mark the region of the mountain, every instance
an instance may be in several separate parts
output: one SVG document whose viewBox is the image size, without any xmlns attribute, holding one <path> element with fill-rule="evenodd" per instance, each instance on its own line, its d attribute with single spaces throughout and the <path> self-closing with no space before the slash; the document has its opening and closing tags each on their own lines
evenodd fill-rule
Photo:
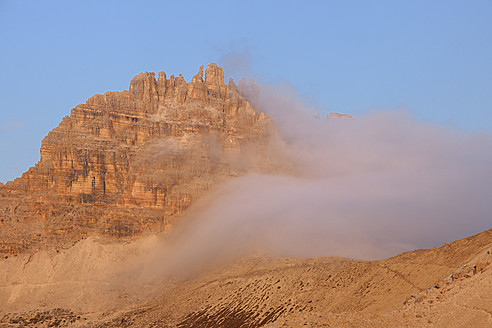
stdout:
<svg viewBox="0 0 492 328">
<path fill-rule="evenodd" d="M 201 251 L 215 241 L 189 232 L 189 226 L 217 231 L 194 215 L 207 207 L 216 191 L 227 192 L 218 185 L 231 179 L 253 173 L 292 173 L 292 167 L 278 151 L 286 145 L 273 121 L 245 98 L 252 86 L 231 81 L 226 86 L 222 68 L 210 63 L 204 73 L 203 66 L 189 83 L 180 76 L 144 72 L 134 77 L 128 90 L 96 95 L 72 109 L 71 114 L 43 139 L 40 161 L 19 178 L 0 186 L 0 327 L 267 327 L 492 327 L 492 230 L 430 249 L 418 249 L 379 261 L 364 261 L 341 257 L 289 258 L 257 253 L 229 258 L 216 253 L 206 257 Z M 339 119 L 355 122 L 349 114 L 329 113 L 330 124 Z M 266 234 L 281 235 L 280 224 L 267 226 Z M 216 243 L 211 251 L 239 243 L 236 234 L 230 244 Z M 247 212 L 247 225 L 256 211 Z M 262 195 L 262 201 L 270 202 L 269 194 Z M 265 175 L 257 174 L 255 179 L 264 179 Z M 233 203 L 228 210 L 238 211 Z M 247 197 L 240 201 L 250 205 Z M 241 235 L 252 232 L 239 230 Z"/>
<path fill-rule="evenodd" d="M 190 83 L 181 76 L 168 78 L 164 72 L 160 72 L 157 81 L 154 73 L 144 72 L 131 79 L 130 88 L 121 92 L 107 92 L 103 95 L 94 95 L 83 104 L 77 106 L 42 141 L 40 161 L 17 179 L 0 186 L 0 253 L 13 254 L 49 247 L 67 247 L 94 233 L 115 239 L 131 239 L 139 236 L 166 231 L 186 210 L 201 195 L 225 179 L 252 171 L 268 169 L 265 161 L 269 140 L 276 130 L 268 116 L 255 110 L 241 94 L 240 89 L 232 80 L 226 86 L 222 68 L 213 63 L 208 65 L 203 79 L 203 65 Z M 243 160 L 247 152 L 249 161 Z"/>
</svg>

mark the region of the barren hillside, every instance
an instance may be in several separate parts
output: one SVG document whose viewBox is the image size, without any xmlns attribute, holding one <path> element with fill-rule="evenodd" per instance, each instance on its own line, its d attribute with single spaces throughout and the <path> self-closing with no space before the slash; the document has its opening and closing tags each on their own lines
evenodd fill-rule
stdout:
<svg viewBox="0 0 492 328">
<path fill-rule="evenodd" d="M 492 327 L 492 277 L 490 267 L 492 260 L 492 229 L 477 235 L 445 245 L 439 248 L 411 251 L 382 261 L 358 261 L 342 258 L 275 258 L 260 256 L 249 257 L 191 277 L 173 277 L 166 280 L 154 281 L 139 281 L 142 255 L 157 244 L 155 239 L 147 239 L 125 245 L 111 246 L 92 239 L 80 242 L 68 250 L 55 254 L 38 253 L 29 257 L 17 257 L 1 260 L 2 272 L 7 275 L 1 288 L 3 308 L 1 323 L 6 327 L 29 326 L 33 327 L 53 325 L 83 327 L 304 327 L 464 327 Z"/>
</svg>

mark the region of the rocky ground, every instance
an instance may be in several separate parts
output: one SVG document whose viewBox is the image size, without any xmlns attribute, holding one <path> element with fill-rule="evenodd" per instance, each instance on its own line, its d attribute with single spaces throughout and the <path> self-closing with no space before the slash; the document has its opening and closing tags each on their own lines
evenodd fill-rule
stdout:
<svg viewBox="0 0 492 328">
<path fill-rule="evenodd" d="M 4 259 L 0 261 L 1 271 L 4 275 L 0 294 L 3 306 L 0 315 L 0 326 L 6 327 L 273 327 L 492 327 L 492 230 L 433 249 L 411 251 L 385 260 L 375 261 L 359 261 L 342 258 L 274 258 L 263 256 L 252 256 L 218 267 L 205 269 L 193 276 L 175 276 L 160 280 L 142 280 L 142 269 L 150 264 L 144 255 L 159 243 L 153 238 L 118 246 L 99 243 L 97 239 L 89 238 L 58 254 L 46 254 Z M 21 270 L 20 279 L 15 280 L 14 273 Z"/>
</svg>

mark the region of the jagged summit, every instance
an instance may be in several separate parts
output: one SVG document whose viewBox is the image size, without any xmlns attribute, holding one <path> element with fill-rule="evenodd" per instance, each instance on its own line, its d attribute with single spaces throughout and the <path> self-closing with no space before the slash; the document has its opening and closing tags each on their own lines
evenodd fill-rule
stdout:
<svg viewBox="0 0 492 328">
<path fill-rule="evenodd" d="M 159 72 L 157 81 L 154 72 L 146 72 L 136 75 L 131 81 L 129 89 L 130 94 L 147 110 L 151 112 L 157 111 L 156 103 L 162 103 L 168 100 L 175 100 L 181 103 L 188 103 L 195 100 L 204 102 L 208 104 L 215 102 L 226 100 L 229 95 L 227 92 L 229 88 L 224 82 L 224 70 L 213 62 L 207 66 L 205 73 L 205 80 L 203 80 L 203 64 L 200 68 L 198 73 L 192 78 L 191 82 L 187 83 L 180 73 L 176 79 L 173 74 L 167 80 L 167 74 L 163 71 Z"/>
<path fill-rule="evenodd" d="M 164 230 L 207 190 L 227 177 L 240 175 L 258 167 L 232 165 L 231 157 L 240 156 L 244 149 L 253 150 L 259 157 L 264 156 L 273 124 L 267 115 L 257 112 L 240 93 L 234 83 L 224 84 L 224 69 L 213 63 L 208 65 L 203 79 L 203 65 L 189 83 L 180 75 L 167 77 L 165 72 L 159 72 L 157 81 L 154 73 L 146 72 L 136 75 L 130 82 L 129 90 L 94 95 L 83 104 L 78 105 L 42 141 L 40 161 L 19 178 L 0 187 L 0 253 L 16 253 L 47 242 L 55 245 L 76 241 L 94 232 L 113 237 L 130 237 Z"/>
<path fill-rule="evenodd" d="M 129 104 L 133 105 L 133 107 L 128 107 L 127 110 L 143 110 L 147 113 L 156 113 L 159 109 L 159 104 L 163 104 L 175 101 L 180 104 L 185 104 L 197 101 L 209 105 L 217 106 L 227 114 L 235 113 L 243 103 L 240 95 L 234 82 L 230 78 L 228 86 L 224 82 L 224 75 L 223 68 L 214 63 L 212 63 L 207 66 L 205 73 L 205 81 L 203 78 L 203 64 L 200 68 L 198 73 L 194 76 L 190 82 L 186 82 L 181 73 L 177 78 L 173 74 L 168 78 L 164 71 L 158 72 L 158 79 L 156 80 L 154 72 L 145 72 L 137 74 L 131 81 L 128 91 L 118 92 L 108 92 L 103 95 L 96 94 L 88 100 L 86 104 L 90 106 L 111 105 L 115 102 L 115 95 L 120 101 L 124 99 Z"/>
</svg>

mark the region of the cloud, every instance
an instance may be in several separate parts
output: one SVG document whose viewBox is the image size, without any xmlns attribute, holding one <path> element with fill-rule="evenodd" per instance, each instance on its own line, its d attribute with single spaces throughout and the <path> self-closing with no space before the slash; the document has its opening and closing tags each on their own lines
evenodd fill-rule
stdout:
<svg viewBox="0 0 492 328">
<path fill-rule="evenodd" d="M 218 62 L 224 69 L 224 70 L 230 76 L 235 77 L 239 77 L 252 76 L 252 64 L 251 47 L 249 44 L 249 39 L 243 38 L 231 43 L 226 50 L 223 49 L 218 51 L 222 54 L 219 57 Z"/>
<path fill-rule="evenodd" d="M 21 129 L 25 127 L 25 123 L 22 121 L 17 120 L 13 118 L 7 117 L 8 118 L 4 119 L 3 123 L 0 127 L 0 129 L 6 132 L 10 132 Z"/>
<path fill-rule="evenodd" d="M 359 259 L 377 259 L 395 255 L 404 251 L 441 245 L 491 228 L 490 214 L 492 210 L 492 136 L 487 133 L 471 134 L 445 127 L 417 121 L 404 111 L 375 111 L 354 119 L 315 119 L 315 112 L 303 106 L 289 86 L 250 88 L 255 94 L 248 94 L 246 85 L 242 90 L 255 102 L 256 106 L 270 115 L 278 125 L 283 141 L 278 145 L 282 150 L 282 158 L 295 166 L 294 173 L 287 175 L 276 174 L 266 175 L 254 174 L 231 180 L 204 198 L 190 213 L 189 220 L 172 243 L 167 246 L 172 251 L 161 261 L 165 268 L 196 268 L 214 261 L 229 260 L 247 254 L 260 251 L 283 256 L 341 256 Z"/>
</svg>

